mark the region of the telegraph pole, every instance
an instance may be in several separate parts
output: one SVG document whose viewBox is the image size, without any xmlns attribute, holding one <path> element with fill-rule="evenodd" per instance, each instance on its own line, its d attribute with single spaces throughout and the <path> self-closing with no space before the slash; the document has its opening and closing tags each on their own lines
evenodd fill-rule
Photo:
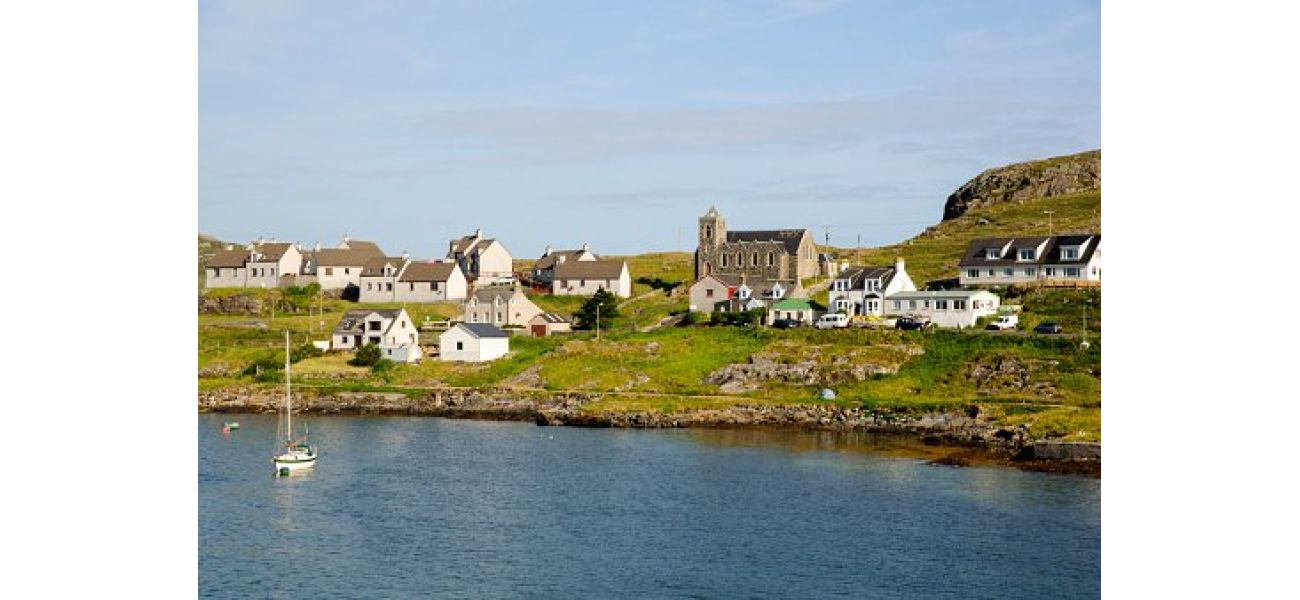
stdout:
<svg viewBox="0 0 1300 600">
<path fill-rule="evenodd" d="M 1056 211 L 1050 210 L 1045 210 L 1044 213 L 1047 214 L 1049 221 L 1049 236 L 1053 235 L 1052 216 Z"/>
<path fill-rule="evenodd" d="M 596 339 L 599 340 L 600 338 L 600 305 L 601 304 L 597 303 L 596 308 Z"/>
</svg>

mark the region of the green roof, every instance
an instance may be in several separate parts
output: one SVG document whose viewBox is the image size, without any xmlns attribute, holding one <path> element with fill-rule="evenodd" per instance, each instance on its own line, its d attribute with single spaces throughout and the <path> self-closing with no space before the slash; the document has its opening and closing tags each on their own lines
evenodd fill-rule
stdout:
<svg viewBox="0 0 1300 600">
<path fill-rule="evenodd" d="M 771 307 L 776 310 L 824 310 L 824 307 L 806 298 L 787 298 L 779 301 Z"/>
</svg>

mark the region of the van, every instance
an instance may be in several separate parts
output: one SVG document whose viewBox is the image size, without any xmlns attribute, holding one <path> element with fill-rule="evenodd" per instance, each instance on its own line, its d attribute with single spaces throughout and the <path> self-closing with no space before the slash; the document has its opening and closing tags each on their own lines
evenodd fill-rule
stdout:
<svg viewBox="0 0 1300 600">
<path fill-rule="evenodd" d="M 845 328 L 849 326 L 850 319 L 848 315 L 840 313 L 830 313 L 822 316 L 815 322 L 815 327 L 819 329 Z"/>
</svg>

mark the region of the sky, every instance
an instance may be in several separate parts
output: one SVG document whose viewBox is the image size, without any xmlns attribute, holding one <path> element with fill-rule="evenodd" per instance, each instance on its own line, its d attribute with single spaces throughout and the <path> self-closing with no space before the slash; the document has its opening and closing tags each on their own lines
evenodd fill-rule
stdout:
<svg viewBox="0 0 1300 600">
<path fill-rule="evenodd" d="M 480 228 L 519 257 L 536 257 L 545 247 L 570 248 L 586 243 L 605 255 L 694 249 L 698 217 L 716 205 L 732 229 L 812 228 L 817 242 L 846 247 L 896 243 L 940 220 L 946 195 L 987 167 L 1100 148 L 1100 10 L 1098 1 L 916 1 L 787 0 L 652 2 L 485 0 L 369 1 L 199 1 L 199 232 L 242 243 L 262 236 L 332 247 L 344 235 L 377 241 L 388 253 L 438 259 L 450 240 Z"/>
</svg>

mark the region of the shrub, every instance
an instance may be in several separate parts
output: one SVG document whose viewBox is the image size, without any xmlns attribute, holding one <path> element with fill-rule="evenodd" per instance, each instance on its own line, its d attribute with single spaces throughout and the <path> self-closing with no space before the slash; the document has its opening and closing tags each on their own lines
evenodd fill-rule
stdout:
<svg viewBox="0 0 1300 600">
<path fill-rule="evenodd" d="M 382 360 L 382 353 L 378 346 L 373 344 L 367 344 L 357 350 L 356 355 L 348 363 L 357 366 L 372 366 Z"/>
<path fill-rule="evenodd" d="M 581 306 L 575 314 L 577 329 L 592 329 L 596 328 L 597 314 L 599 314 L 599 325 L 603 328 L 609 328 L 614 318 L 619 316 L 617 297 L 612 293 L 602 288 Z"/>
<path fill-rule="evenodd" d="M 683 316 L 679 324 L 682 326 L 690 326 L 698 324 L 704 320 L 703 314 L 696 311 L 687 311 Z"/>
</svg>

